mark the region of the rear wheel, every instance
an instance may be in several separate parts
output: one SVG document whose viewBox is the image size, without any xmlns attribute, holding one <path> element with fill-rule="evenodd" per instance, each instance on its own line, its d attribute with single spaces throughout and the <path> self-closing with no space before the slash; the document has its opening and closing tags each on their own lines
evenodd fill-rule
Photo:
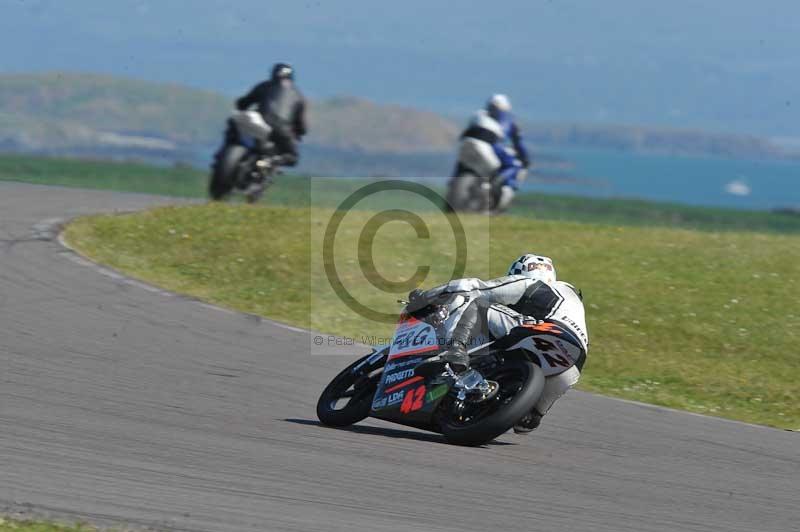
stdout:
<svg viewBox="0 0 800 532">
<path fill-rule="evenodd" d="M 479 445 L 489 442 L 507 431 L 524 416 L 529 413 L 542 393 L 544 385 L 544 376 L 541 368 L 528 361 L 510 361 L 491 371 L 484 373 L 485 379 L 496 381 L 499 385 L 499 390 L 495 398 L 482 402 L 458 401 L 452 398 L 442 405 L 446 410 L 440 422 L 442 433 L 448 442 L 459 445 Z"/>
<path fill-rule="evenodd" d="M 239 163 L 247 153 L 247 149 L 239 145 L 232 145 L 227 147 L 220 157 L 214 168 L 209 185 L 209 196 L 214 200 L 220 200 L 230 193 L 236 183 L 239 169 Z"/>
<path fill-rule="evenodd" d="M 376 374 L 365 374 L 355 373 L 351 371 L 367 357 L 363 357 L 339 373 L 328 385 L 323 391 L 317 403 L 317 416 L 323 424 L 335 427 L 343 427 L 351 425 L 368 417 L 371 407 L 373 397 L 376 391 L 380 376 L 380 371 Z"/>
</svg>

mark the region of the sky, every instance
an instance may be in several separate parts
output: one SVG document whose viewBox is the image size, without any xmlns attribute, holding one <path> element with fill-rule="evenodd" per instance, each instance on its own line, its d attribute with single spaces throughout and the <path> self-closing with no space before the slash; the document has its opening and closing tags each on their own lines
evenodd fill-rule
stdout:
<svg viewBox="0 0 800 532">
<path fill-rule="evenodd" d="M 800 138 L 800 0 L 597 0 L 512 0 L 491 2 L 422 0 L 331 0 L 276 2 L 265 0 L 0 0 L 0 72 L 32 72 L 54 70 L 101 72 L 148 80 L 174 82 L 236 95 L 267 75 L 273 61 L 290 61 L 296 66 L 299 84 L 308 95 L 319 98 L 345 94 L 424 108 L 458 116 L 478 107 L 493 92 L 507 92 L 520 116 L 533 121 L 651 125 Z"/>
</svg>

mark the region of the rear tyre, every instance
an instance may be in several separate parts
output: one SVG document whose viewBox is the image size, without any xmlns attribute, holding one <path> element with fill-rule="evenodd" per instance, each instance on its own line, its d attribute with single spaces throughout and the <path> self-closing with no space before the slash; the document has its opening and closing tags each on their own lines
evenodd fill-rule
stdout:
<svg viewBox="0 0 800 532">
<path fill-rule="evenodd" d="M 473 446 L 485 444 L 509 430 L 523 417 L 530 412 L 539 398 L 544 388 L 544 375 L 541 368 L 526 360 L 508 362 L 483 376 L 487 379 L 497 381 L 500 386 L 497 396 L 483 403 L 467 404 L 461 409 L 455 401 L 444 406 L 450 409 L 441 419 L 441 431 L 447 441 L 451 444 Z"/>
<path fill-rule="evenodd" d="M 214 200 L 221 200 L 230 193 L 236 183 L 239 163 L 246 154 L 247 149 L 239 145 L 231 145 L 225 149 L 214 168 L 209 185 L 209 196 Z"/>
<path fill-rule="evenodd" d="M 367 418 L 371 408 L 372 400 L 377 389 L 379 374 L 374 376 L 354 374 L 352 369 L 366 358 L 372 355 L 371 353 L 353 363 L 337 375 L 327 386 L 323 391 L 317 403 L 317 416 L 324 425 L 335 427 L 346 427 Z M 346 403 L 340 406 L 342 400 Z"/>
</svg>

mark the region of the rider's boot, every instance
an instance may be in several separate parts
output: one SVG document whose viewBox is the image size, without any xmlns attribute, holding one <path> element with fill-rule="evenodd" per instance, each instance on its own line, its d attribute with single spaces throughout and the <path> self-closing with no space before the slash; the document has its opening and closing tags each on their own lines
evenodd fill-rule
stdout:
<svg viewBox="0 0 800 532">
<path fill-rule="evenodd" d="M 527 434 L 533 431 L 540 425 L 543 415 L 539 413 L 536 409 L 532 409 L 530 413 L 525 416 L 514 425 L 513 429 L 516 434 Z"/>
<path fill-rule="evenodd" d="M 505 211 L 510 205 L 513 199 L 515 194 L 514 190 L 511 186 L 505 185 L 501 187 L 501 188 L 498 200 L 495 209 L 494 213 L 501 213 Z"/>
<path fill-rule="evenodd" d="M 447 363 L 455 374 L 462 374 L 469 369 L 469 356 L 466 349 L 466 344 L 454 339 L 452 348 L 436 356 L 427 359 L 415 368 L 415 375 L 426 377 L 431 377 L 442 373 L 445 369 Z"/>
<path fill-rule="evenodd" d="M 273 157 L 273 163 L 277 166 L 295 166 L 298 161 L 298 157 L 291 153 L 284 153 Z"/>
<path fill-rule="evenodd" d="M 465 344 L 459 341 L 454 341 L 454 344 L 452 348 L 441 354 L 442 360 L 450 365 L 451 369 L 457 374 L 461 374 L 469 369 L 469 356 Z"/>
</svg>

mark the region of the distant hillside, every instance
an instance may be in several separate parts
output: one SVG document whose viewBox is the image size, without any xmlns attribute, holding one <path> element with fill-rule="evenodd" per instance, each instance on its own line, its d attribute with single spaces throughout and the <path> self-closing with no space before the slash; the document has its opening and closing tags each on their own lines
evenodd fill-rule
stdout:
<svg viewBox="0 0 800 532">
<path fill-rule="evenodd" d="M 175 151 L 187 145 L 208 143 L 216 136 L 228 108 L 227 100 L 219 94 L 172 85 L 157 84 L 98 75 L 52 73 L 39 75 L 0 75 L 0 147 L 27 151 L 52 151 L 127 148 L 144 151 Z"/>
<path fill-rule="evenodd" d="M 226 117 L 232 106 L 231 99 L 216 93 L 170 84 L 160 84 L 92 74 L 49 73 L 33 75 L 0 74 L 0 151 L 78 155 L 205 163 L 220 139 Z M 431 112 L 391 105 L 384 105 L 350 97 L 339 97 L 310 104 L 311 133 L 304 141 L 303 170 L 320 173 L 374 175 L 446 175 L 451 168 L 454 149 L 462 123 Z M 527 141 L 540 146 L 571 146 L 687 154 L 708 154 L 743 157 L 785 157 L 790 155 L 770 142 L 750 137 L 706 134 L 702 132 L 613 126 L 550 125 L 530 124 L 525 127 Z M 567 164 L 536 149 L 537 162 L 551 168 L 568 168 Z"/>
<path fill-rule="evenodd" d="M 0 75 L 0 148 L 25 151 L 54 151 L 96 149 L 118 150 L 126 147 L 136 151 L 177 151 L 216 143 L 232 105 L 230 99 L 215 93 L 174 85 L 158 84 L 98 75 L 53 73 L 38 75 Z M 336 98 L 310 104 L 311 133 L 305 141 L 329 149 L 395 153 L 438 152 L 451 150 L 458 130 L 456 124 L 436 114 L 401 107 L 380 105 L 353 98 Z"/>
<path fill-rule="evenodd" d="M 448 152 L 452 150 L 460 130 L 461 125 L 434 113 L 393 105 L 380 105 L 361 99 L 349 97 L 339 97 L 316 103 L 311 106 L 310 119 L 314 129 L 308 137 L 309 142 L 330 148 L 374 152 L 404 153 L 417 152 Z"/>
</svg>

